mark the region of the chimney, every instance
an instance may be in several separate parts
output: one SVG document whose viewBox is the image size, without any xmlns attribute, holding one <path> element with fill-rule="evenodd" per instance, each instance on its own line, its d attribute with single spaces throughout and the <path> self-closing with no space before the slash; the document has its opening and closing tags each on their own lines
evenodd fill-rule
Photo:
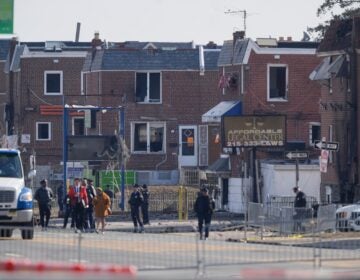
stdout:
<svg viewBox="0 0 360 280">
<path fill-rule="evenodd" d="M 287 41 L 292 41 L 292 37 L 290 36 L 288 36 L 287 39 Z"/>
<path fill-rule="evenodd" d="M 101 46 L 102 42 L 99 35 L 99 32 L 96 31 L 94 35 L 94 40 L 93 38 L 91 45 L 92 43 L 92 48 L 94 49 L 98 47 L 99 46 Z"/>
<path fill-rule="evenodd" d="M 209 41 L 205 47 L 208 49 L 216 49 L 217 48 L 217 44 L 212 41 Z"/>
<path fill-rule="evenodd" d="M 284 37 L 282 36 L 280 36 L 279 39 L 279 41 L 284 41 Z"/>
<path fill-rule="evenodd" d="M 233 39 L 234 43 L 239 39 L 244 39 L 245 37 L 245 31 L 237 31 L 233 33 Z"/>
<path fill-rule="evenodd" d="M 16 46 L 17 46 L 19 42 L 18 43 L 18 39 L 17 37 L 13 37 L 10 42 L 10 48 L 9 53 L 10 57 L 10 61 L 12 61 Z"/>
</svg>

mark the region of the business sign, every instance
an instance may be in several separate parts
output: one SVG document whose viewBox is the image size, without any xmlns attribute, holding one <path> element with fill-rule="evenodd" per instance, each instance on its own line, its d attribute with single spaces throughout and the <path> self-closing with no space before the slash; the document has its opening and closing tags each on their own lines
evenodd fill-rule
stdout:
<svg viewBox="0 0 360 280">
<path fill-rule="evenodd" d="M 0 0 L 0 34 L 13 34 L 13 27 L 14 9 L 14 0 Z"/>
<path fill-rule="evenodd" d="M 223 146 L 226 147 L 284 147 L 286 140 L 286 116 L 224 116 L 223 119 Z"/>
</svg>

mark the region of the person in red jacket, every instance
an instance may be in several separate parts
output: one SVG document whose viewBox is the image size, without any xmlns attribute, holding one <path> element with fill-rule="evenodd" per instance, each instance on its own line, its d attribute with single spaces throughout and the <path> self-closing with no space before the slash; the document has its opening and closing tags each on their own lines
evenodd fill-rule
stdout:
<svg viewBox="0 0 360 280">
<path fill-rule="evenodd" d="M 73 187 L 69 189 L 69 196 L 74 213 L 73 217 L 75 218 L 75 227 L 76 225 L 75 233 L 79 230 L 83 232 L 84 231 L 85 219 L 85 210 L 88 206 L 88 200 L 86 188 L 86 182 L 82 182 L 79 178 L 75 178 Z"/>
</svg>

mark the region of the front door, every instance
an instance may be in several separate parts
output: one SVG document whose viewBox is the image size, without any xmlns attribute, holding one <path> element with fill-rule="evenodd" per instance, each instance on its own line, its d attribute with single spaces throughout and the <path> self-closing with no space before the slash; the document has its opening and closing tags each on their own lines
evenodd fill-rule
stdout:
<svg viewBox="0 0 360 280">
<path fill-rule="evenodd" d="M 184 166 L 197 166 L 198 161 L 197 148 L 197 126 L 179 126 L 179 167 Z"/>
</svg>

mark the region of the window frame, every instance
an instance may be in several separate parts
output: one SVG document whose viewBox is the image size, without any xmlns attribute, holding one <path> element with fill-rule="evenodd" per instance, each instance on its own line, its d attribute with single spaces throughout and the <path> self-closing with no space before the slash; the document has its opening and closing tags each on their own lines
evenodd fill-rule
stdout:
<svg viewBox="0 0 360 280">
<path fill-rule="evenodd" d="M 289 79 L 289 68 L 287 64 L 267 64 L 267 101 L 276 102 L 286 102 L 288 101 L 288 97 Z M 283 97 L 271 97 L 270 89 L 271 81 L 270 76 L 271 72 L 271 68 L 285 68 L 285 96 Z"/>
<path fill-rule="evenodd" d="M 87 135 L 86 131 L 85 122 L 85 118 L 83 117 L 73 117 L 71 121 L 72 123 L 72 136 L 83 136 Z M 83 127 L 84 133 L 82 134 L 75 134 L 75 121 L 77 120 L 82 120 L 83 122 Z"/>
<path fill-rule="evenodd" d="M 36 122 L 36 141 L 51 141 L 52 137 L 51 132 L 51 122 Z M 39 138 L 39 125 L 44 125 L 42 124 L 47 124 L 48 126 L 48 136 L 50 137 L 46 138 Z"/>
<path fill-rule="evenodd" d="M 315 139 L 313 142 L 312 128 L 315 126 L 319 127 L 319 129 L 320 135 L 319 133 L 320 139 L 316 139 L 319 140 L 321 140 L 321 123 L 319 122 L 310 122 L 309 125 L 309 145 L 313 147 L 315 147 Z"/>
<path fill-rule="evenodd" d="M 61 71 L 55 70 L 57 71 L 51 70 L 47 70 L 45 71 L 44 72 L 44 95 L 51 96 L 56 96 L 63 95 L 63 71 Z M 48 84 L 47 75 L 50 74 L 59 74 L 60 76 L 60 86 L 59 84 L 60 91 L 58 92 L 47 92 L 47 82 Z"/>
<path fill-rule="evenodd" d="M 162 72 L 160 71 L 136 71 L 135 74 L 135 99 L 136 103 L 143 104 L 162 104 Z M 137 86 L 138 74 L 146 74 L 146 95 L 143 101 L 137 101 Z M 151 77 L 150 79 L 151 74 L 159 74 L 159 100 L 157 101 L 152 101 L 151 102 L 150 97 L 151 91 L 150 93 L 151 87 L 150 83 L 151 81 Z"/>
<path fill-rule="evenodd" d="M 166 122 L 154 122 L 134 121 L 136 122 L 131 122 L 131 153 L 138 154 L 165 154 L 166 152 Z M 146 126 L 146 150 L 135 150 L 135 125 L 137 124 L 145 124 Z M 164 128 L 163 129 L 162 150 L 160 151 L 151 151 L 151 128 L 158 128 L 160 127 Z"/>
</svg>

